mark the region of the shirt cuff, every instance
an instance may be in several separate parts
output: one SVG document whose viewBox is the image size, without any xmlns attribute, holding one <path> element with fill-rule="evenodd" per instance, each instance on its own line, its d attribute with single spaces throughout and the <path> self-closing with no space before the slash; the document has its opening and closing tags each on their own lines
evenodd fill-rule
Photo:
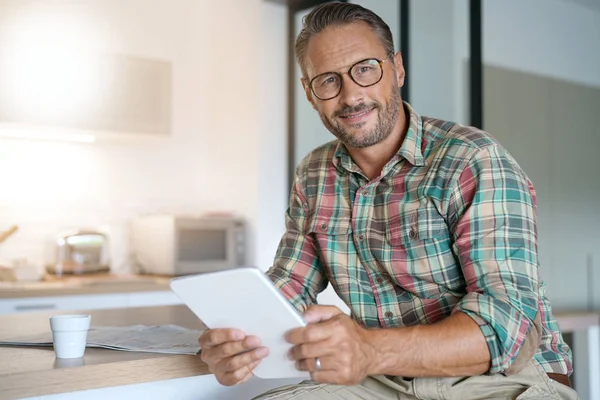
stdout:
<svg viewBox="0 0 600 400">
<path fill-rule="evenodd" d="M 486 373 L 490 375 L 504 372 L 511 366 L 512 358 L 506 352 L 498 334 L 490 322 L 492 318 L 492 314 L 496 314 L 493 309 L 495 301 L 501 301 L 484 294 L 476 293 L 468 293 L 456 306 L 452 313 L 462 312 L 472 318 L 479 327 L 486 341 L 489 350 L 491 362 L 490 370 Z M 496 323 L 502 324 L 504 322 L 496 321 Z M 506 339 L 514 341 L 514 338 Z"/>
</svg>

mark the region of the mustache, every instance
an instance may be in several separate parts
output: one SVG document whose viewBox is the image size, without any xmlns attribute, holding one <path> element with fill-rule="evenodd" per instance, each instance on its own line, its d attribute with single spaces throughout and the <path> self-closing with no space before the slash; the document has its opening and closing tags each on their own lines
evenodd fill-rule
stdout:
<svg viewBox="0 0 600 400">
<path fill-rule="evenodd" d="M 376 102 L 373 102 L 368 104 L 362 103 L 354 106 L 346 105 L 340 109 L 334 112 L 333 117 L 338 117 L 347 115 L 354 114 L 380 107 L 380 104 Z"/>
</svg>

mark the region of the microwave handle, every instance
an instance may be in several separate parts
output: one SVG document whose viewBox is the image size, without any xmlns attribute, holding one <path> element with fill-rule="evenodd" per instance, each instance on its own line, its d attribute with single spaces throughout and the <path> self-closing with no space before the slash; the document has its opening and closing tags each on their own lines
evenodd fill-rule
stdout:
<svg viewBox="0 0 600 400">
<path fill-rule="evenodd" d="M 244 266 L 246 262 L 245 257 L 246 249 L 244 233 L 244 227 L 238 227 L 235 231 L 234 250 L 236 266 Z"/>
</svg>

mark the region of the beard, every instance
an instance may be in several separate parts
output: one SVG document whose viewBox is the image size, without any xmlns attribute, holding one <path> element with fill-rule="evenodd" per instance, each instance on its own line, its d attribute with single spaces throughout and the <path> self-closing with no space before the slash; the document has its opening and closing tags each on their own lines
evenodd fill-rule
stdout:
<svg viewBox="0 0 600 400">
<path fill-rule="evenodd" d="M 375 101 L 368 103 L 362 103 L 355 106 L 346 105 L 334 112 L 330 118 L 320 111 L 319 115 L 325 127 L 345 145 L 355 148 L 365 148 L 379 143 L 386 139 L 392 132 L 398 120 L 401 98 L 398 87 L 393 87 L 390 98 L 385 107 L 379 102 Z M 373 110 L 377 111 L 377 122 L 374 128 L 369 131 L 352 133 L 336 119 L 341 116 Z M 360 130 L 367 122 L 362 122 L 354 125 L 354 130 Z"/>
</svg>

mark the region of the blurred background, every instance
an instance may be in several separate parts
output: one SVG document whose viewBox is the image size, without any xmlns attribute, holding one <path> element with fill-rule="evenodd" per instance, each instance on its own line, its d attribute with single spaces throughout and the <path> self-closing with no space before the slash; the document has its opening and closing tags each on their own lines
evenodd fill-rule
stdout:
<svg viewBox="0 0 600 400">
<path fill-rule="evenodd" d="M 322 1 L 312 0 L 77 0 L 0 0 L 0 231 L 11 232 L 0 245 L 0 264 L 6 269 L 29 268 L 28 279 L 44 279 L 48 265 L 56 264 L 57 235 L 67 229 L 103 233 L 111 274 L 138 273 L 139 262 L 132 239 L 133 222 L 145 215 L 216 215 L 244 221 L 246 232 L 241 254 L 243 263 L 269 268 L 282 232 L 292 168 L 313 148 L 333 138 L 306 101 L 291 52 L 304 15 Z M 555 310 L 600 312 L 600 127 L 600 1 L 591 0 L 355 0 L 382 16 L 392 29 L 397 50 L 403 53 L 408 78 L 402 95 L 422 114 L 480 127 L 492 133 L 515 157 L 538 189 L 540 270 Z M 335 296 L 329 289 L 322 298 L 335 303 Z"/>
</svg>

